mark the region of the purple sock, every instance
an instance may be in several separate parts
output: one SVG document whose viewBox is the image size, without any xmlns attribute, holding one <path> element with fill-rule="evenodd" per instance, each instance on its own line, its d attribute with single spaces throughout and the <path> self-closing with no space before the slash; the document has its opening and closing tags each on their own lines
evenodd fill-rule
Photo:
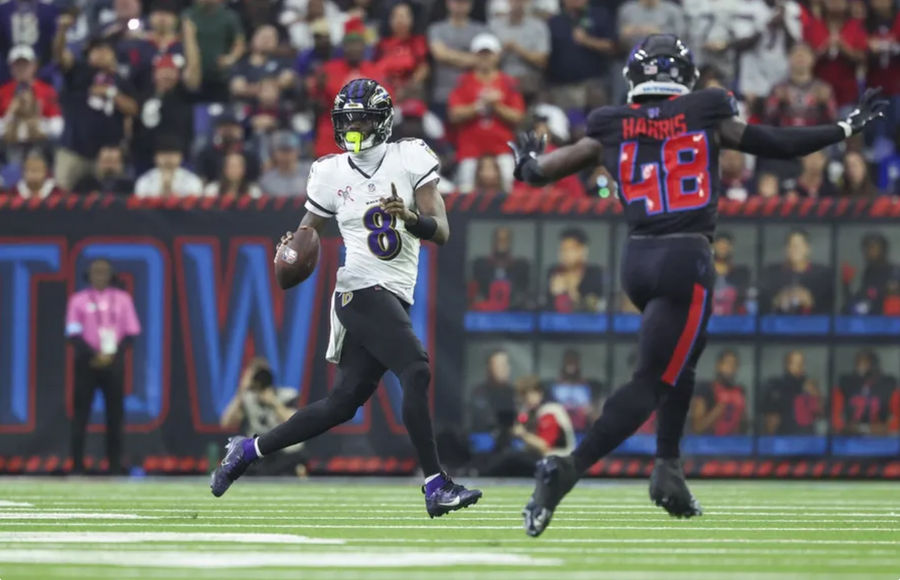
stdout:
<svg viewBox="0 0 900 580">
<path fill-rule="evenodd" d="M 244 458 L 250 461 L 257 460 L 259 456 L 256 450 L 255 442 L 255 438 L 249 438 L 242 441 L 242 443 Z"/>
<path fill-rule="evenodd" d="M 437 476 L 429 482 L 425 484 L 426 495 L 430 495 L 443 486 L 447 481 L 442 473 Z"/>
</svg>

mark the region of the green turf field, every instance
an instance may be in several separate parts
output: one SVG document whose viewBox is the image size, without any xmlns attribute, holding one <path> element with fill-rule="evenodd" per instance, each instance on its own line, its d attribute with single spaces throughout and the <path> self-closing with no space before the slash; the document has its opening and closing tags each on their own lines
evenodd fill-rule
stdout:
<svg viewBox="0 0 900 580">
<path fill-rule="evenodd" d="M 367 579 L 634 580 L 731 580 L 786 578 L 892 580 L 900 579 L 900 486 L 895 483 L 758 483 L 736 482 L 694 483 L 693 488 L 707 511 L 705 516 L 687 521 L 674 520 L 649 504 L 644 482 L 582 484 L 564 501 L 548 531 L 539 540 L 526 537 L 518 514 L 531 489 L 524 483 L 481 482 L 486 495 L 477 506 L 432 521 L 427 517 L 416 481 L 354 480 L 273 483 L 242 480 L 221 499 L 211 497 L 205 479 L 152 479 L 133 481 L 19 479 L 0 479 L 0 580 L 68 578 L 99 579 L 334 580 Z"/>
</svg>

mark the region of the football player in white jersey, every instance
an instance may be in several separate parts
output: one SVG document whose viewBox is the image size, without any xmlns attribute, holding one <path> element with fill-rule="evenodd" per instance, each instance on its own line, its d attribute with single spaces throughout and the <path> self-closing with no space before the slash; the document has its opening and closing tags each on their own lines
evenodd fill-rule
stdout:
<svg viewBox="0 0 900 580">
<path fill-rule="evenodd" d="M 450 233 L 443 201 L 437 189 L 440 168 L 437 157 L 421 139 L 409 139 L 388 143 L 393 123 L 393 102 L 386 89 L 371 79 L 356 79 L 346 84 L 336 96 L 331 114 L 336 142 L 346 153 L 326 156 L 313 163 L 308 181 L 306 210 L 300 225 L 322 230 L 328 219 L 336 218 L 346 249 L 345 265 L 337 272 L 336 291 L 332 301 L 331 334 L 326 358 L 339 366 L 335 385 L 328 396 L 302 409 L 272 431 L 255 438 L 235 437 L 229 440 L 226 456 L 211 477 L 212 494 L 219 496 L 259 457 L 312 438 L 350 419 L 373 394 L 386 370 L 395 372 L 404 390 L 402 416 L 424 473 L 426 510 L 432 518 L 476 503 L 483 493 L 454 483 L 439 465 L 428 402 L 431 373 L 428 354 L 414 333 L 408 313 L 417 276 L 420 239 L 445 244 Z M 293 234 L 284 235 L 278 252 Z"/>
</svg>

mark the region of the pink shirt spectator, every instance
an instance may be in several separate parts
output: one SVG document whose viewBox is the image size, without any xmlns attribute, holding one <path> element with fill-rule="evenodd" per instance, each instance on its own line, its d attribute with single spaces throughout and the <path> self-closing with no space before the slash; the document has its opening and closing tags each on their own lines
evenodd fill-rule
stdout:
<svg viewBox="0 0 900 580">
<path fill-rule="evenodd" d="M 116 347 L 126 337 L 140 335 L 141 326 L 136 313 L 131 295 L 118 288 L 108 287 L 102 290 L 88 288 L 72 295 L 68 302 L 66 321 L 66 336 L 70 338 L 80 335 L 86 343 L 95 350 L 101 351 L 103 333 L 108 332 L 115 337 Z"/>
</svg>

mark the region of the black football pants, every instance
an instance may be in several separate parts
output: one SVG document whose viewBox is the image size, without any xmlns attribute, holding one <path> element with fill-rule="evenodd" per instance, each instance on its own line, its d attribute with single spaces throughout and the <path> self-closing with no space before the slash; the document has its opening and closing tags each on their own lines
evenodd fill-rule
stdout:
<svg viewBox="0 0 900 580">
<path fill-rule="evenodd" d="M 335 295 L 337 316 L 346 330 L 336 381 L 328 396 L 298 411 L 290 419 L 258 438 L 259 451 L 265 455 L 293 444 L 305 441 L 351 419 L 359 408 L 372 396 L 385 372 L 390 369 L 398 376 L 403 389 L 402 417 L 424 473 L 430 475 L 440 471 L 428 402 L 431 373 L 428 354 L 413 331 L 407 305 L 395 295 L 379 286 Z"/>
<path fill-rule="evenodd" d="M 696 364 L 705 346 L 707 325 L 710 314 L 715 273 L 712 261 L 712 249 L 707 237 L 697 234 L 681 234 L 669 236 L 629 238 L 623 251 L 622 273 L 624 289 L 642 314 L 636 368 L 632 379 L 612 394 L 605 404 L 602 413 L 573 453 L 579 470 L 583 471 L 614 449 L 633 433 L 658 409 L 657 457 L 679 457 L 679 446 L 694 387 Z"/>
</svg>

